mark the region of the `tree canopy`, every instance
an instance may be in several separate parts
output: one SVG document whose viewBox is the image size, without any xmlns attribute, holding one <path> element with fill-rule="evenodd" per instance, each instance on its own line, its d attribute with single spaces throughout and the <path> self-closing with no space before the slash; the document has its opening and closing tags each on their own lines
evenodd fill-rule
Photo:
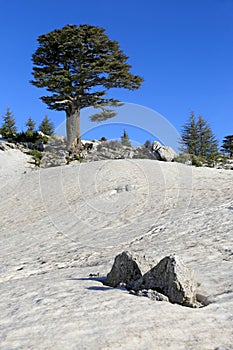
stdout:
<svg viewBox="0 0 233 350">
<path fill-rule="evenodd" d="M 121 137 L 121 142 L 123 146 L 131 147 L 131 143 L 128 135 L 125 129 L 124 130 L 123 135 Z"/>
<path fill-rule="evenodd" d="M 32 117 L 29 117 L 26 123 L 27 128 L 26 133 L 26 135 L 31 136 L 32 136 L 35 131 L 35 128 L 36 124 L 33 120 Z"/>
<path fill-rule="evenodd" d="M 54 124 L 49 118 L 46 114 L 39 126 L 39 131 L 43 132 L 44 134 L 49 136 L 53 135 L 54 131 Z"/>
<path fill-rule="evenodd" d="M 187 123 L 183 127 L 181 135 L 181 143 L 183 147 L 183 150 L 191 155 L 198 156 L 207 157 L 205 158 L 210 158 L 218 154 L 218 142 L 215 137 L 208 123 L 204 119 L 200 114 L 197 119 L 192 111 Z"/>
<path fill-rule="evenodd" d="M 69 149 L 80 143 L 80 109 L 91 106 L 101 109 L 101 113 L 98 113 L 92 116 L 92 120 L 101 121 L 115 116 L 115 112 L 107 107 L 118 106 L 120 101 L 106 96 L 107 90 L 113 88 L 123 88 L 131 90 L 138 89 L 143 81 L 141 77 L 134 75 L 130 72 L 131 67 L 127 62 L 128 58 L 120 48 L 117 41 L 110 40 L 106 34 L 104 29 L 99 27 L 84 24 L 79 26 L 73 25 L 67 25 L 61 29 L 57 29 L 38 37 L 39 46 L 32 57 L 33 63 L 33 73 L 34 79 L 30 82 L 37 87 L 46 89 L 49 94 L 41 97 L 42 101 L 46 103 L 50 109 L 61 111 L 65 111 L 66 115 L 67 139 Z"/>
<path fill-rule="evenodd" d="M 3 121 L 2 125 L 0 129 L 0 133 L 3 137 L 7 139 L 11 139 L 15 137 L 17 133 L 17 130 L 15 118 L 12 111 L 11 112 L 10 108 L 7 108 L 6 113 L 6 114 L 2 116 Z"/>
<path fill-rule="evenodd" d="M 231 159 L 233 156 L 233 135 L 228 135 L 224 137 L 221 149 L 223 153 L 227 154 Z"/>
</svg>

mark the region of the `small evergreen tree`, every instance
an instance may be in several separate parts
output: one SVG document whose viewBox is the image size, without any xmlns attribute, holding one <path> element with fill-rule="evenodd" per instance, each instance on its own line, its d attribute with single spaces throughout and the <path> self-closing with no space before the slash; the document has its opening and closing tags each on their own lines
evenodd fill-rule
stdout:
<svg viewBox="0 0 233 350">
<path fill-rule="evenodd" d="M 44 134 L 49 136 L 53 135 L 54 131 L 54 124 L 50 119 L 49 121 L 49 117 L 46 115 L 39 126 L 39 131 L 43 132 Z"/>
<path fill-rule="evenodd" d="M 197 127 L 195 119 L 194 112 L 191 112 L 191 114 L 187 123 L 183 126 L 181 140 L 182 150 L 192 155 L 197 155 L 198 152 L 197 147 L 198 138 L 197 133 Z"/>
<path fill-rule="evenodd" d="M 31 117 L 29 117 L 27 122 L 26 123 L 27 128 L 26 133 L 25 131 L 26 136 L 32 137 L 35 131 L 35 128 L 36 124 Z"/>
<path fill-rule="evenodd" d="M 197 146 L 198 144 L 197 150 L 198 154 L 196 155 L 200 155 L 204 157 L 211 157 L 209 158 L 215 157 L 218 153 L 218 142 L 213 133 L 208 123 L 204 120 L 202 116 L 199 116 L 196 124 L 197 126 Z"/>
<path fill-rule="evenodd" d="M 211 128 L 208 124 L 203 118 L 202 116 L 199 116 L 197 120 L 196 119 L 193 112 L 192 112 L 188 122 L 183 126 L 182 134 L 181 139 L 181 143 L 183 147 L 182 149 L 186 152 L 193 156 L 199 156 L 203 157 L 207 159 L 213 159 L 218 153 L 218 142 L 213 134 Z"/>
<path fill-rule="evenodd" d="M 152 150 L 152 144 L 150 140 L 146 140 L 144 144 L 144 147 L 150 150 Z"/>
<path fill-rule="evenodd" d="M 221 149 L 222 152 L 226 154 L 231 158 L 233 157 L 233 135 L 229 135 L 224 137 Z"/>
<path fill-rule="evenodd" d="M 7 139 L 13 139 L 16 137 L 17 133 L 17 131 L 15 119 L 13 114 L 9 107 L 8 109 L 7 107 L 6 113 L 3 117 L 2 115 L 3 120 L 2 127 L 1 125 L 0 132 L 2 136 L 3 137 Z"/>
<path fill-rule="evenodd" d="M 124 132 L 122 137 L 121 138 L 121 144 L 124 146 L 131 147 L 131 143 L 130 142 L 129 137 L 125 129 L 124 128 Z"/>
</svg>

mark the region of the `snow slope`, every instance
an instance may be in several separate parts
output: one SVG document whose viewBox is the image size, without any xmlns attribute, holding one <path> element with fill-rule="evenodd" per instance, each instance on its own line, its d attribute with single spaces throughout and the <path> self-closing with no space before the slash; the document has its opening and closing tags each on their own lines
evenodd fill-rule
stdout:
<svg viewBox="0 0 233 350">
<path fill-rule="evenodd" d="M 114 160 L 71 165 L 28 172 L 19 172 L 13 175 L 9 164 L 3 169 L 1 162 L 1 212 L 1 252 L 0 275 L 1 288 L 0 311 L 0 349 L 137 349 L 220 350 L 233 349 L 233 267 L 233 200 L 232 195 L 233 171 L 189 167 L 181 164 L 146 160 Z M 198 292 L 206 298 L 208 306 L 198 309 L 192 309 L 169 303 L 153 301 L 147 298 L 133 296 L 121 288 L 113 289 L 103 285 L 100 280 L 110 271 L 115 255 L 124 250 L 128 250 L 152 256 L 157 261 L 171 253 L 179 255 L 188 266 L 193 269 L 199 285 Z M 89 278 L 89 274 L 99 273 L 99 278 Z"/>
</svg>

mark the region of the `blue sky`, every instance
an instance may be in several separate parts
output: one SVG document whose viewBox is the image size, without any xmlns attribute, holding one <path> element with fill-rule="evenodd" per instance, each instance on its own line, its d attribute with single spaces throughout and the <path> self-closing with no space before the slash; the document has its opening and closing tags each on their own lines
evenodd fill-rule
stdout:
<svg viewBox="0 0 233 350">
<path fill-rule="evenodd" d="M 43 92 L 30 84 L 32 68 L 31 57 L 37 47 L 37 37 L 68 24 L 89 24 L 104 27 L 110 39 L 117 40 L 125 53 L 130 57 L 129 62 L 132 66 L 132 73 L 143 76 L 145 81 L 140 89 L 136 91 L 118 90 L 114 89 L 108 94 L 130 105 L 144 106 L 147 110 L 152 110 L 176 130 L 173 136 L 180 131 L 182 126 L 187 120 L 192 110 L 197 115 L 201 114 L 210 124 L 220 143 L 225 135 L 233 134 L 233 0 L 121 0 L 116 1 L 106 0 L 36 0 L 0 0 L 1 9 L 0 18 L 1 51 L 0 60 L 0 116 L 4 114 L 9 106 L 16 119 L 18 128 L 21 130 L 30 115 L 38 124 L 46 114 L 59 126 L 65 119 L 64 112 L 49 111 L 39 98 Z M 135 113 L 136 127 L 129 132 L 131 138 L 139 141 L 144 115 L 140 106 L 139 113 Z M 122 128 L 117 128 L 114 119 L 111 119 L 112 127 L 101 130 L 108 133 L 107 137 L 118 138 Z M 148 131 L 159 138 L 160 132 L 156 119 L 152 117 Z M 87 111 L 83 111 L 81 124 L 83 132 L 87 131 L 84 120 L 88 118 Z M 125 123 L 132 119 L 132 116 L 126 115 Z"/>
</svg>

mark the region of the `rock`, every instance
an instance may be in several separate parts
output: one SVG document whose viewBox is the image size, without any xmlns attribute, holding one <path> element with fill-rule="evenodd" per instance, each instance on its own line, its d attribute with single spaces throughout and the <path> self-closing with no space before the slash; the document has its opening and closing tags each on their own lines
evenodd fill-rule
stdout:
<svg viewBox="0 0 233 350">
<path fill-rule="evenodd" d="M 227 170 L 233 170 L 233 160 L 232 159 L 228 159 L 226 163 L 223 168 Z"/>
<path fill-rule="evenodd" d="M 81 140 L 81 142 L 83 149 L 85 149 L 89 151 L 96 151 L 98 146 L 101 144 L 101 141 L 97 140 L 90 141 L 88 140 Z"/>
<path fill-rule="evenodd" d="M 140 278 L 133 283 L 132 288 L 133 290 L 137 291 L 145 289 L 149 290 L 150 289 L 155 290 L 163 294 L 168 297 L 170 302 L 179 304 L 187 306 L 195 306 L 196 300 L 195 293 L 196 285 L 193 279 L 192 273 L 177 256 L 172 255 L 164 258 L 155 266 L 149 271 Z"/>
<path fill-rule="evenodd" d="M 34 145 L 34 149 L 39 150 L 37 151 L 43 152 L 44 150 L 44 144 L 40 141 L 36 141 Z"/>
<path fill-rule="evenodd" d="M 117 287 L 118 285 L 123 284 L 127 287 L 129 287 L 133 281 L 134 281 L 138 279 L 142 276 L 142 274 L 137 263 L 134 259 L 132 255 L 127 251 L 124 252 L 116 256 L 114 263 L 111 270 L 107 275 L 106 281 L 102 282 L 106 285 L 113 287 Z"/>
<path fill-rule="evenodd" d="M 93 161 L 109 159 L 150 159 L 157 160 L 161 159 L 155 154 L 154 154 L 149 150 L 143 146 L 136 147 L 126 146 L 123 145 L 118 141 L 111 140 L 113 141 L 105 141 L 101 142 L 95 140 L 97 147 L 94 145 L 92 149 L 88 153 L 85 157 L 85 161 Z M 90 141 L 82 141 L 83 145 L 87 146 Z"/>
<path fill-rule="evenodd" d="M 4 143 L 0 142 L 0 149 L 1 151 L 5 151 L 6 147 L 5 147 Z"/>
<path fill-rule="evenodd" d="M 45 168 L 50 167 L 54 167 L 64 165 L 68 164 L 67 163 L 67 159 L 68 153 L 66 149 L 66 145 L 65 140 L 55 138 L 57 139 L 52 140 L 47 144 L 46 145 L 44 150 L 42 159 L 41 160 L 40 167 Z"/>
<path fill-rule="evenodd" d="M 147 297 L 152 300 L 160 301 L 164 301 L 168 302 L 170 300 L 166 296 L 154 290 L 148 289 L 150 290 L 143 289 L 145 290 L 133 291 L 135 290 L 130 290 L 130 294 L 132 294 L 136 296 L 142 296 Z"/>
<path fill-rule="evenodd" d="M 155 261 L 150 257 L 145 257 L 145 255 L 138 254 L 134 253 L 133 256 L 129 251 L 125 251 L 120 254 L 116 256 L 114 263 L 111 270 L 108 274 L 104 284 L 109 286 L 116 287 L 121 284 L 125 284 L 126 288 L 131 289 L 132 283 L 142 277 L 143 272 L 144 273 L 154 265 Z"/>
<path fill-rule="evenodd" d="M 167 146 L 163 146 L 157 141 L 155 141 L 152 146 L 153 153 L 157 155 L 159 158 L 159 160 L 171 162 L 169 161 L 173 161 L 176 156 L 177 158 L 177 153 L 171 148 L 173 147 Z"/>
</svg>

